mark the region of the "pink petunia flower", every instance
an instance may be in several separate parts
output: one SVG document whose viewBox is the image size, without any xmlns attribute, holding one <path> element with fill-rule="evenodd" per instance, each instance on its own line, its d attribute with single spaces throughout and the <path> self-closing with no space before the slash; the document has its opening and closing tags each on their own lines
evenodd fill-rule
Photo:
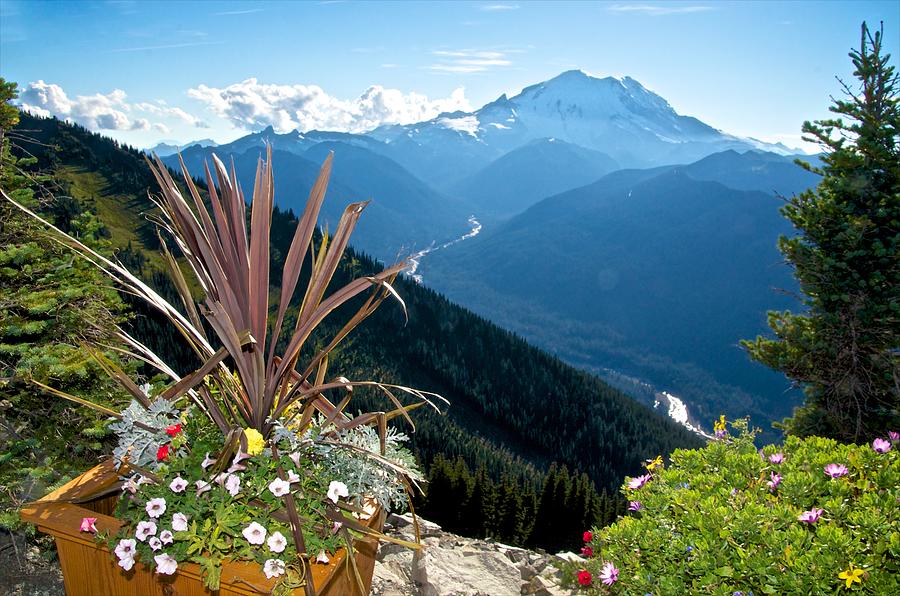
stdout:
<svg viewBox="0 0 900 596">
<path fill-rule="evenodd" d="M 767 483 L 768 488 L 769 486 L 770 491 L 774 491 L 780 484 L 782 480 L 782 476 L 778 473 L 772 472 L 770 476 L 770 480 Z"/>
<path fill-rule="evenodd" d="M 845 465 L 841 464 L 834 463 L 830 463 L 824 467 L 824 473 L 828 476 L 832 478 L 838 478 L 848 474 L 848 469 Z"/>
<path fill-rule="evenodd" d="M 890 431 L 889 430 L 888 435 L 889 440 L 893 443 L 900 441 L 900 433 L 899 433 L 895 431 Z"/>
<path fill-rule="evenodd" d="M 892 446 L 890 442 L 884 439 L 876 438 L 872 444 L 874 451 L 881 454 L 886 453 L 891 450 Z"/>
<path fill-rule="evenodd" d="M 813 524 L 818 521 L 823 513 L 823 509 L 819 508 L 812 508 L 811 510 L 805 511 L 798 516 L 798 520 L 806 523 Z"/>
<path fill-rule="evenodd" d="M 785 458 L 784 454 L 779 452 L 774 454 L 770 455 L 768 459 L 773 464 L 779 464 L 783 463 Z"/>
<path fill-rule="evenodd" d="M 632 511 L 636 512 L 642 510 L 643 508 L 641 501 L 630 501 L 628 507 L 628 511 Z"/>
<path fill-rule="evenodd" d="M 97 533 L 97 529 L 95 525 L 97 518 L 93 517 L 84 517 L 81 522 L 80 528 L 80 532 L 86 532 Z"/>
<path fill-rule="evenodd" d="M 603 567 L 598 577 L 599 577 L 604 585 L 611 585 L 617 582 L 619 571 L 612 562 L 606 562 Z"/>
</svg>

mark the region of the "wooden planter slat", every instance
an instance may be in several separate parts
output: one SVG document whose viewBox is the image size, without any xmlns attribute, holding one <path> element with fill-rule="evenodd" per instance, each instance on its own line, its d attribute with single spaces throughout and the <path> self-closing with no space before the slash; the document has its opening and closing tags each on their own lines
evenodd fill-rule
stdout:
<svg viewBox="0 0 900 596">
<path fill-rule="evenodd" d="M 95 542 L 92 534 L 78 531 L 83 517 L 96 517 L 97 529 L 114 535 L 124 523 L 112 516 L 118 497 L 117 493 L 93 499 L 88 498 L 116 485 L 118 478 L 111 459 L 90 470 L 42 498 L 21 508 L 20 515 L 23 520 L 36 525 L 39 531 L 54 536 L 59 556 L 67 596 L 209 596 L 210 592 L 204 588 L 199 564 L 181 562 L 174 576 L 159 575 L 137 562 L 131 571 L 126 572 L 117 565 L 114 557 L 106 547 Z M 276 582 L 265 577 L 258 564 L 246 562 L 225 562 L 222 568 L 220 596 L 250 596 L 269 593 Z M 312 580 L 318 596 L 361 596 L 346 559 L 346 549 L 340 549 L 327 565 L 312 563 Z M 376 540 L 365 538 L 354 541 L 357 565 L 367 591 L 370 587 L 378 544 Z M 385 514 L 380 508 L 364 522 L 371 528 L 381 531 Z M 304 594 L 300 588 L 294 594 Z"/>
</svg>

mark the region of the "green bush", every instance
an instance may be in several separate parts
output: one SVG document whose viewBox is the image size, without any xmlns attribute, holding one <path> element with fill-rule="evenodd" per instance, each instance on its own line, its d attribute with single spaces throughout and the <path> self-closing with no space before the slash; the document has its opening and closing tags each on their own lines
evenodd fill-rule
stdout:
<svg viewBox="0 0 900 596">
<path fill-rule="evenodd" d="M 821 594 L 851 591 L 870 594 L 900 594 L 900 442 L 892 432 L 893 445 L 886 441 L 878 443 L 880 453 L 871 445 L 842 444 L 829 439 L 788 437 L 786 444 L 757 450 L 744 420 L 732 424 L 733 434 L 711 442 L 703 449 L 675 451 L 667 469 L 655 468 L 642 488 L 629 489 L 627 480 L 623 489 L 629 501 L 641 503 L 638 509 L 611 526 L 585 534 L 587 561 L 563 564 L 568 582 L 582 591 L 619 594 L 656 595 L 683 594 Z M 824 471 L 828 464 L 846 465 L 846 474 L 833 478 Z M 799 520 L 801 514 L 821 508 L 819 520 L 810 523 Z M 609 578 L 612 567 L 617 571 L 614 582 Z"/>
</svg>

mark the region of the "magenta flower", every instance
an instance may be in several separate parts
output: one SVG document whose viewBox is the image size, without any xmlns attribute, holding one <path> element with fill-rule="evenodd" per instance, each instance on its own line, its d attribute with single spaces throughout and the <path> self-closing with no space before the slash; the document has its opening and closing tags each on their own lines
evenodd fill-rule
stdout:
<svg viewBox="0 0 900 596">
<path fill-rule="evenodd" d="M 627 487 L 632 490 L 637 490 L 644 486 L 652 477 L 648 474 L 639 476 L 628 481 Z"/>
<path fill-rule="evenodd" d="M 612 562 L 606 562 L 603 567 L 599 575 L 599 577 L 604 585 L 611 585 L 618 581 L 618 577 L 619 571 Z"/>
<path fill-rule="evenodd" d="M 842 464 L 830 463 L 824 467 L 825 474 L 832 478 L 838 478 L 848 474 L 848 470 L 846 466 Z"/>
<path fill-rule="evenodd" d="M 98 530 L 95 525 L 97 518 L 93 517 L 84 517 L 81 522 L 80 527 L 80 532 L 88 532 L 96 534 Z"/>
<path fill-rule="evenodd" d="M 872 444 L 873 449 L 878 453 L 882 454 L 887 452 L 891 450 L 892 446 L 890 442 L 886 440 L 880 438 L 876 438 Z"/>
<path fill-rule="evenodd" d="M 639 501 L 630 501 L 628 506 L 628 510 L 631 511 L 639 511 L 643 509 L 643 504 Z"/>
<path fill-rule="evenodd" d="M 900 441 L 900 433 L 899 433 L 895 431 L 889 431 L 888 434 L 889 440 L 893 443 Z"/>
<path fill-rule="evenodd" d="M 784 454 L 779 452 L 774 454 L 770 455 L 768 459 L 773 464 L 779 464 L 783 463 L 785 458 Z"/>
<path fill-rule="evenodd" d="M 770 480 L 767 483 L 767 485 L 771 491 L 774 491 L 780 484 L 782 480 L 782 476 L 778 473 L 772 472 L 770 476 Z"/>
<path fill-rule="evenodd" d="M 805 511 L 798 516 L 799 521 L 811 524 L 817 522 L 823 513 L 823 509 L 819 508 L 812 508 L 811 510 Z"/>
</svg>

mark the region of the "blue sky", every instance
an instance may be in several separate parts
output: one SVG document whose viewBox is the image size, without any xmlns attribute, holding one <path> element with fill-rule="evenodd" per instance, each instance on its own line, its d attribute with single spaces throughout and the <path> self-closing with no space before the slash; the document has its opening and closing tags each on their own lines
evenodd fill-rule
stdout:
<svg viewBox="0 0 900 596">
<path fill-rule="evenodd" d="M 859 45 L 859 23 L 884 24 L 887 50 L 896 58 L 900 55 L 900 0 L 876 2 L 527 2 L 499 1 L 444 3 L 383 2 L 28 2 L 0 0 L 0 76 L 19 83 L 28 106 L 74 120 L 130 143 L 144 147 L 164 138 L 184 141 L 210 137 L 222 143 L 272 123 L 279 131 L 297 127 L 360 130 L 385 122 L 411 121 L 432 117 L 443 109 L 476 108 L 497 97 L 577 67 L 597 75 L 629 75 L 665 98 L 677 111 L 732 133 L 798 146 L 801 121 L 826 116 L 830 96 L 840 93 L 835 75 L 851 79 L 848 49 Z"/>
</svg>

